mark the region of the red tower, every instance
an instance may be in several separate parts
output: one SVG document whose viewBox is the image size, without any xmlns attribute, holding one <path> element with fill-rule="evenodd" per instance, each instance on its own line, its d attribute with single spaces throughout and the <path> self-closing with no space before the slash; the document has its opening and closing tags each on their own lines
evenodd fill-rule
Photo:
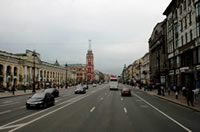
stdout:
<svg viewBox="0 0 200 132">
<path fill-rule="evenodd" d="M 91 40 L 89 40 L 89 49 L 86 56 L 86 62 L 87 76 L 86 74 L 87 78 L 88 79 L 86 80 L 90 82 L 94 80 L 94 59 L 93 54 L 91 48 Z"/>
</svg>

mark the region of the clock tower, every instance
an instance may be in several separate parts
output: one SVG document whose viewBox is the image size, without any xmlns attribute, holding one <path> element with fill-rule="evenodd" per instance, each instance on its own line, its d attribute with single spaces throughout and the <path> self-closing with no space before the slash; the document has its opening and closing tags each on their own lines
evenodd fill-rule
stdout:
<svg viewBox="0 0 200 132">
<path fill-rule="evenodd" d="M 87 80 L 88 82 L 92 82 L 94 79 L 94 60 L 93 53 L 91 47 L 91 40 L 89 40 L 89 47 L 86 57 L 86 67 L 87 73 L 86 71 L 87 75 L 86 73 Z"/>
</svg>

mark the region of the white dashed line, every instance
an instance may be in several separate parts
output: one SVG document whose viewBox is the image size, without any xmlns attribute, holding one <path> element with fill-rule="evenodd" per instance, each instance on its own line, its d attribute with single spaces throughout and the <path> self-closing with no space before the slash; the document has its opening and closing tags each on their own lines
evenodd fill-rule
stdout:
<svg viewBox="0 0 200 132">
<path fill-rule="evenodd" d="M 0 112 L 0 115 L 3 114 L 11 112 L 11 110 L 7 110 L 7 111 Z"/>
<path fill-rule="evenodd" d="M 123 98 L 121 98 L 121 101 L 123 101 Z"/>
<path fill-rule="evenodd" d="M 95 110 L 95 107 L 94 107 L 89 111 L 92 112 Z"/>
<path fill-rule="evenodd" d="M 127 110 L 124 106 L 124 112 L 127 113 Z"/>
</svg>

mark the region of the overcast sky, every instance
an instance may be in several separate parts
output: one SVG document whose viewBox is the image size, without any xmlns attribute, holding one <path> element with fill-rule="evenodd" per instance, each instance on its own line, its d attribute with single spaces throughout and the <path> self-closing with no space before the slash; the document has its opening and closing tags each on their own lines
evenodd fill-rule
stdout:
<svg viewBox="0 0 200 132">
<path fill-rule="evenodd" d="M 85 64 L 86 60 L 86 55 L 89 45 L 88 39 L 92 39 L 92 49 L 94 54 L 95 64 L 95 69 L 105 73 L 120 74 L 123 68 L 124 64 L 129 65 L 135 60 L 143 56 L 148 50 L 148 40 L 155 25 L 166 18 L 162 14 L 170 2 L 172 0 L 0 0 L 0 50 L 2 50 L 13 53 L 24 53 L 26 49 L 33 50 L 35 49 L 41 56 L 42 60 L 52 63 L 54 63 L 56 59 L 62 64 L 69 63 L 81 63 Z"/>
</svg>

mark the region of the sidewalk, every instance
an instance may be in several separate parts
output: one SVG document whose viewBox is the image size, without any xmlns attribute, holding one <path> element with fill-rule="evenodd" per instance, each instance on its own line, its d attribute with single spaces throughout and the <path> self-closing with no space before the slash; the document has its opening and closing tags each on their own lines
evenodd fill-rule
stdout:
<svg viewBox="0 0 200 132">
<path fill-rule="evenodd" d="M 158 97 L 162 99 L 164 99 L 177 104 L 191 109 L 197 111 L 199 111 L 200 113 L 200 96 L 195 99 L 194 102 L 194 106 L 192 107 L 193 106 L 189 106 L 188 107 L 187 102 L 186 98 L 182 95 L 182 93 L 181 91 L 178 97 L 178 99 L 176 99 L 175 93 L 171 91 L 169 96 L 167 92 L 165 92 L 165 96 L 157 95 L 157 89 L 155 89 L 151 91 L 146 91 L 148 90 L 144 91 L 143 87 L 142 89 L 140 89 L 135 87 L 133 88 L 146 92 L 148 94 Z"/>
</svg>

